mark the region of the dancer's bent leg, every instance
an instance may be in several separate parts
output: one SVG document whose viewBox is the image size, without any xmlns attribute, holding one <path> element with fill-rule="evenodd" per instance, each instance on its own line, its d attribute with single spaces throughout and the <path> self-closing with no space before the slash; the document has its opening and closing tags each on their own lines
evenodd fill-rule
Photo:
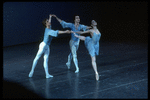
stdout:
<svg viewBox="0 0 150 100">
<path fill-rule="evenodd" d="M 49 53 L 50 51 L 48 46 L 47 45 L 46 50 L 44 54 L 44 63 L 43 64 L 46 76 L 46 78 L 48 78 L 53 77 L 53 76 L 49 74 L 48 69 L 48 63 Z"/>
<path fill-rule="evenodd" d="M 68 62 L 66 64 L 68 68 L 69 70 L 70 68 L 70 67 L 72 59 L 72 54 L 71 52 L 68 56 Z M 72 48 L 73 42 L 71 39 L 69 42 L 70 50 Z"/>
<path fill-rule="evenodd" d="M 71 52 L 68 56 L 68 62 L 66 64 L 68 68 L 69 70 L 70 68 L 72 58 L 72 54 Z"/>
<path fill-rule="evenodd" d="M 97 69 L 96 61 L 96 57 L 94 56 L 95 57 L 91 57 L 92 62 L 92 66 L 95 72 L 96 80 L 99 80 L 99 75 Z"/>
<path fill-rule="evenodd" d="M 41 43 L 39 46 L 39 49 L 35 58 L 33 61 L 32 68 L 29 74 L 29 77 L 32 77 L 34 72 L 34 70 L 36 66 L 39 59 L 43 53 L 44 51 L 44 45 L 43 47 Z"/>
</svg>

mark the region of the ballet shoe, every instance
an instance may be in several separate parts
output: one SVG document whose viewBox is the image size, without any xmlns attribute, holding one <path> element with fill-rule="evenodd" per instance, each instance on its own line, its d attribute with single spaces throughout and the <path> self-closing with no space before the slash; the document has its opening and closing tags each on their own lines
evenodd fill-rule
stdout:
<svg viewBox="0 0 150 100">
<path fill-rule="evenodd" d="M 68 68 L 69 70 L 70 68 L 70 63 L 67 62 L 66 64 Z"/>
<path fill-rule="evenodd" d="M 99 79 L 99 74 L 98 73 L 96 74 L 95 75 L 97 82 Z"/>
<path fill-rule="evenodd" d="M 52 75 L 46 75 L 46 78 L 54 77 Z"/>
<path fill-rule="evenodd" d="M 29 77 L 32 77 L 33 76 L 33 72 L 30 72 L 29 75 Z"/>
<path fill-rule="evenodd" d="M 77 69 L 76 69 L 75 73 L 78 73 L 79 72 L 79 68 Z"/>
</svg>

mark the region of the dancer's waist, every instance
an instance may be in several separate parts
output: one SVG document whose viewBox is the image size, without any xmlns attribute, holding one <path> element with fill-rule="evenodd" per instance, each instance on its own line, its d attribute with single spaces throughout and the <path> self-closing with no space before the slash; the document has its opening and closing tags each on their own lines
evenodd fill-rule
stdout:
<svg viewBox="0 0 150 100">
<path fill-rule="evenodd" d="M 76 42 L 80 41 L 78 40 L 80 39 L 72 35 L 71 37 L 71 41 L 72 40 Z"/>
<path fill-rule="evenodd" d="M 39 44 L 46 45 L 47 45 L 49 44 L 43 41 Z"/>
</svg>

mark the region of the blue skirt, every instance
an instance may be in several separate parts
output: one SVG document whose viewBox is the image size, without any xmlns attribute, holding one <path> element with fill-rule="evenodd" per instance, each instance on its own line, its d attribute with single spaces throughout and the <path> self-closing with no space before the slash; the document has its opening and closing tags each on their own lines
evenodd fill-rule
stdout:
<svg viewBox="0 0 150 100">
<path fill-rule="evenodd" d="M 99 55 L 99 42 L 98 40 L 95 44 L 93 40 L 93 39 L 88 36 L 86 37 L 84 42 L 86 47 L 88 50 L 89 54 L 93 57 L 96 55 Z"/>
</svg>

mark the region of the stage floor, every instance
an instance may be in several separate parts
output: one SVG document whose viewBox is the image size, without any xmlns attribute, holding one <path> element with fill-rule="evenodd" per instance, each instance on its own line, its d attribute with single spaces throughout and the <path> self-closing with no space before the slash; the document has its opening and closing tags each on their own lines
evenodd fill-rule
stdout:
<svg viewBox="0 0 150 100">
<path fill-rule="evenodd" d="M 100 42 L 100 48 L 99 55 L 96 60 L 97 62 L 98 71 L 100 76 L 99 81 L 96 81 L 94 71 L 91 64 L 91 59 L 85 46 L 83 41 L 80 41 L 80 45 L 78 51 L 77 50 L 78 64 L 80 69 L 79 73 L 75 73 L 75 67 L 73 61 L 69 71 L 66 65 L 68 55 L 70 52 L 69 43 L 69 39 L 57 39 L 59 40 L 53 39 L 50 47 L 49 64 L 49 73 L 55 77 L 47 79 L 45 77 L 45 72 L 43 66 L 43 55 L 39 60 L 35 69 L 33 77 L 29 79 L 28 75 L 31 69 L 33 60 L 38 50 L 39 43 L 35 43 L 13 46 L 3 48 L 3 97 L 19 97 L 24 90 L 18 87 L 14 89 L 12 85 L 5 82 L 13 82 L 38 95 L 37 97 L 48 98 L 46 99 L 53 98 L 62 98 L 73 99 L 80 98 L 82 99 L 87 98 L 91 98 L 95 99 L 100 98 L 100 99 L 104 98 L 108 99 L 112 98 L 127 99 L 131 98 L 132 99 L 144 99 L 148 98 L 148 44 L 139 43 L 111 42 L 105 42 L 107 41 Z M 25 92 L 27 96 L 22 96 L 22 98 L 35 97 L 30 94 L 32 92 Z M 19 91 L 16 96 L 10 96 L 10 94 L 13 95 L 13 90 Z"/>
</svg>

